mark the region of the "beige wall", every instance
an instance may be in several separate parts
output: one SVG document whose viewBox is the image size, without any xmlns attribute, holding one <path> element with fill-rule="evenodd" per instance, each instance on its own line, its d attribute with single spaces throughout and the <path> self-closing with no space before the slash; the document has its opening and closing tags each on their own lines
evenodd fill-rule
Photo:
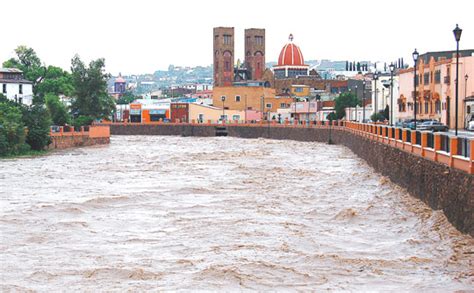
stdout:
<svg viewBox="0 0 474 293">
<path fill-rule="evenodd" d="M 199 117 L 199 114 L 203 114 L 203 122 L 207 122 L 209 120 L 215 121 L 220 119 L 223 112 L 222 108 L 217 108 L 196 104 L 189 104 L 189 118 L 191 122 L 193 120 L 198 121 Z M 237 114 L 240 118 L 238 120 L 245 120 L 245 112 L 237 110 L 225 110 L 224 112 L 227 117 L 227 120 L 233 120 L 233 116 Z"/>
<path fill-rule="evenodd" d="M 226 109 L 235 110 L 243 110 L 247 109 L 260 110 L 262 107 L 262 97 L 269 100 L 275 97 L 275 89 L 271 88 L 259 87 L 214 87 L 213 92 L 213 105 L 216 107 L 223 108 L 223 104 Z M 222 95 L 226 97 L 224 104 L 221 99 Z M 240 96 L 240 101 L 237 101 L 236 96 Z"/>
</svg>

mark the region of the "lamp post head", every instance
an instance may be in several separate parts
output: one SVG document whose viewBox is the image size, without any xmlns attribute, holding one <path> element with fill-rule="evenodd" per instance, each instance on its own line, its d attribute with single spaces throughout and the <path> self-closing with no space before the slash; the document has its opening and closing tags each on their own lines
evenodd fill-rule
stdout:
<svg viewBox="0 0 474 293">
<path fill-rule="evenodd" d="M 221 98 L 222 102 L 224 102 L 226 98 L 227 97 L 223 96 Z"/>
<path fill-rule="evenodd" d="M 378 80 L 378 74 L 376 71 L 373 76 L 374 78 L 374 80 Z"/>
<path fill-rule="evenodd" d="M 419 52 L 418 54 L 417 49 L 415 49 L 415 50 L 412 54 L 415 65 L 415 67 L 419 56 Z"/>
<path fill-rule="evenodd" d="M 467 81 L 469 77 L 467 73 L 465 76 L 465 80 Z"/>
<path fill-rule="evenodd" d="M 395 68 L 395 66 L 392 62 L 389 66 L 390 72 L 393 73 Z"/>
<path fill-rule="evenodd" d="M 453 32 L 456 42 L 459 42 L 461 37 L 462 31 L 462 29 L 458 27 L 458 24 L 456 24 L 456 27 L 453 31 Z"/>
</svg>

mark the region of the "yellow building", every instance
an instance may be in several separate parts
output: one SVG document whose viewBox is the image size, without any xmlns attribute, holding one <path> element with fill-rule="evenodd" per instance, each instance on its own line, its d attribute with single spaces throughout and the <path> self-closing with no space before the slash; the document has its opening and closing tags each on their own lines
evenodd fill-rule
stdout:
<svg viewBox="0 0 474 293">
<path fill-rule="evenodd" d="M 261 86 L 234 86 L 232 87 L 215 87 L 213 90 L 213 106 L 216 107 L 232 110 L 254 110 L 264 112 L 276 112 L 277 109 L 289 107 L 293 99 L 291 96 L 275 96 L 275 89 Z"/>
<path fill-rule="evenodd" d="M 310 95 L 310 86 L 306 85 L 293 85 L 290 87 L 291 95 L 294 97 L 300 97 L 298 98 L 309 97 Z"/>
<path fill-rule="evenodd" d="M 234 121 L 236 120 L 241 121 L 245 120 L 245 111 L 235 110 L 229 110 L 211 106 L 198 104 L 189 103 L 189 121 L 203 122 L 206 123 L 210 120 L 214 122 L 221 119 L 223 114 L 226 121 Z"/>
</svg>

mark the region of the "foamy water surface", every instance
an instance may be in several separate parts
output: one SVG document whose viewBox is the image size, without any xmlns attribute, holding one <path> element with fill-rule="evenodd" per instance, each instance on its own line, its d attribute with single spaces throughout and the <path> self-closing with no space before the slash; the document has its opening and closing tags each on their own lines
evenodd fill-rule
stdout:
<svg viewBox="0 0 474 293">
<path fill-rule="evenodd" d="M 295 289 L 452 291 L 474 289 L 474 240 L 451 226 L 441 212 L 432 210 L 374 171 L 345 147 L 314 143 L 257 139 L 138 136 L 114 136 L 110 145 L 58 151 L 44 157 L 0 160 L 0 290 L 70 291 L 75 290 L 177 290 L 233 290 L 237 289 L 268 290 L 291 290 Z"/>
</svg>

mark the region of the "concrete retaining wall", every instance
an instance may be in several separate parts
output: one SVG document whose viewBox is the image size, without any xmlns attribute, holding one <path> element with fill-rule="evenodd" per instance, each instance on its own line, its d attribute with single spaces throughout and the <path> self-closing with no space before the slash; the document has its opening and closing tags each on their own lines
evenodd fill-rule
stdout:
<svg viewBox="0 0 474 293">
<path fill-rule="evenodd" d="M 432 208 L 438 210 L 442 210 L 450 222 L 461 231 L 474 236 L 474 200 L 473 175 L 454 169 L 440 163 L 423 158 L 396 148 L 346 131 L 341 127 L 334 127 L 331 134 L 334 143 L 346 146 L 363 159 L 378 172 L 388 177 L 395 183 L 402 187 L 407 189 L 410 194 L 422 200 Z M 299 141 L 307 141 L 328 142 L 329 130 L 321 128 L 304 128 L 253 126 L 227 126 L 229 136 L 244 138 L 257 138 L 261 137 L 275 139 L 289 139 Z M 196 136 L 215 136 L 215 127 L 208 125 L 165 125 L 111 125 L 111 135 L 173 135 Z"/>
<path fill-rule="evenodd" d="M 100 144 L 110 144 L 110 138 L 108 137 L 92 138 L 86 135 L 77 135 L 75 136 L 51 136 L 52 142 L 48 147 L 48 149 L 64 149 L 74 147 L 78 147 L 95 145 Z"/>
</svg>

